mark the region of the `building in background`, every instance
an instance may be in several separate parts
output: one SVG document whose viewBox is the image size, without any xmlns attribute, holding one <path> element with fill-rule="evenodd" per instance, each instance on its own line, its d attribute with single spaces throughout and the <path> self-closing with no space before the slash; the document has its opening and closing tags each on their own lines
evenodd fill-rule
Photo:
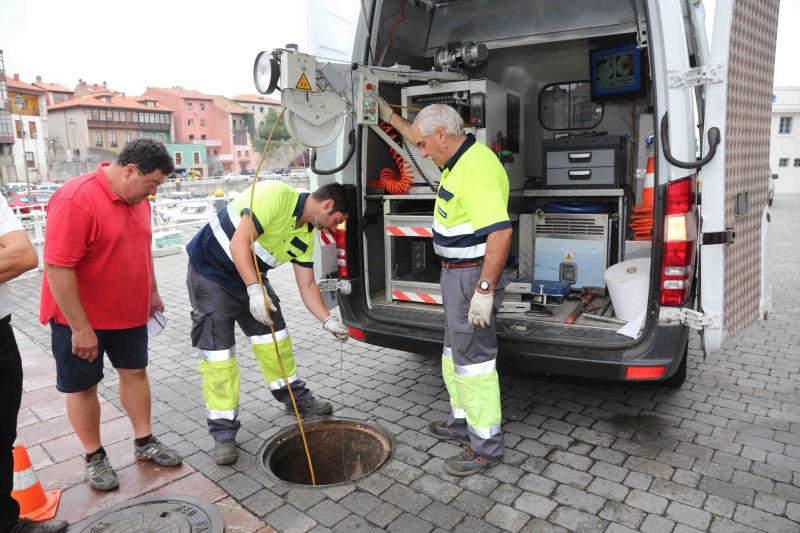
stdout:
<svg viewBox="0 0 800 533">
<path fill-rule="evenodd" d="M 771 173 L 778 173 L 779 177 L 775 182 L 775 194 L 790 193 L 800 193 L 800 87 L 776 87 L 773 92 L 771 131 L 770 158 Z"/>
<path fill-rule="evenodd" d="M 102 84 L 90 84 L 80 78 L 73 92 L 73 97 L 80 97 L 92 94 L 103 93 L 110 92 L 114 94 L 122 95 L 123 93 L 109 89 L 107 85 L 107 82 L 103 81 Z"/>
<path fill-rule="evenodd" d="M 153 98 L 138 97 L 132 98 L 106 91 L 98 92 L 64 101 L 49 107 L 51 134 L 54 141 L 56 160 L 70 162 L 74 161 L 93 162 L 113 159 L 126 143 L 136 138 L 150 137 L 166 144 L 172 143 L 172 110 Z M 79 171 L 85 171 L 85 165 Z"/>
<path fill-rule="evenodd" d="M 207 149 L 205 145 L 199 144 L 169 144 L 165 146 L 174 160 L 177 175 L 182 178 L 186 178 L 190 175 L 190 171 L 195 170 L 203 177 L 208 176 L 207 153 Z"/>
<path fill-rule="evenodd" d="M 13 156 L 14 135 L 13 124 L 11 114 L 11 104 L 8 97 L 8 91 L 2 50 L 0 50 L 0 185 L 13 181 L 15 176 Z"/>
<path fill-rule="evenodd" d="M 239 172 L 252 168 L 250 161 L 252 153 L 244 119 L 247 110 L 224 98 L 206 95 L 197 91 L 174 88 L 149 87 L 143 96 L 157 99 L 174 110 L 175 142 L 181 144 L 197 144 L 206 146 L 208 155 L 208 174 L 213 175 L 223 172 Z"/>
<path fill-rule="evenodd" d="M 47 180 L 49 175 L 48 160 L 48 129 L 46 95 L 45 91 L 33 85 L 21 81 L 15 73 L 12 78 L 6 78 L 8 96 L 11 106 L 11 112 L 14 129 L 15 142 L 13 148 L 14 165 L 16 172 L 15 181 L 24 181 L 29 180 L 32 184 Z"/>
<path fill-rule="evenodd" d="M 66 87 L 56 83 L 49 83 L 43 82 L 41 76 L 36 76 L 36 81 L 31 85 L 33 85 L 45 91 L 46 95 L 47 105 L 53 105 L 72 98 L 74 97 L 74 92 Z"/>
<path fill-rule="evenodd" d="M 260 130 L 263 129 L 268 114 L 271 109 L 277 113 L 280 109 L 281 101 L 261 95 L 255 95 L 246 94 L 234 96 L 230 99 L 245 108 L 253 115 L 254 119 L 255 135 L 259 135 Z"/>
</svg>

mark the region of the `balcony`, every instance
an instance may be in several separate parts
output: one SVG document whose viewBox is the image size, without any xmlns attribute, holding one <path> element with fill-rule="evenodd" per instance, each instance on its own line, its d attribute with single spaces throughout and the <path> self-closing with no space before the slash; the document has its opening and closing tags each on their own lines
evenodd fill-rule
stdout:
<svg viewBox="0 0 800 533">
<path fill-rule="evenodd" d="M 204 140 L 200 140 L 194 139 L 191 144 L 204 145 L 208 147 L 216 147 L 221 146 L 221 141 L 219 140 L 207 140 L 209 139 Z"/>
<path fill-rule="evenodd" d="M 170 132 L 170 124 L 138 122 L 105 121 L 99 120 L 88 120 L 87 122 L 88 128 L 101 129 L 126 130 L 160 131 Z"/>
<path fill-rule="evenodd" d="M 232 162 L 233 160 L 233 155 L 231 154 L 219 154 L 216 156 L 220 162 Z"/>
</svg>

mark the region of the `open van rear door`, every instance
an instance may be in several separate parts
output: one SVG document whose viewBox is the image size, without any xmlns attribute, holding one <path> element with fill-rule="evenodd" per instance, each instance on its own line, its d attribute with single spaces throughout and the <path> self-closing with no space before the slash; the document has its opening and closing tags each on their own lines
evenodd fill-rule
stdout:
<svg viewBox="0 0 800 533">
<path fill-rule="evenodd" d="M 713 38 L 706 67 L 722 73 L 722 80 L 716 79 L 707 84 L 704 121 L 706 128 L 717 127 L 721 132 L 721 142 L 714 157 L 700 172 L 701 188 L 700 305 L 704 314 L 703 347 L 707 354 L 717 351 L 724 339 L 738 334 L 764 314 L 764 303 L 768 298 L 762 278 L 765 274 L 763 266 L 765 226 L 768 222 L 767 210 L 772 86 L 779 6 L 779 0 L 717 0 L 714 18 Z"/>
</svg>

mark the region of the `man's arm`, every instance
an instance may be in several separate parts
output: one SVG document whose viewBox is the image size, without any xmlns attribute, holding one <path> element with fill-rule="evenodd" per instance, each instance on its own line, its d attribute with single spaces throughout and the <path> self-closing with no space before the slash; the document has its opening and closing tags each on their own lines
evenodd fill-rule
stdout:
<svg viewBox="0 0 800 533">
<path fill-rule="evenodd" d="M 258 275 L 253 260 L 252 243 L 257 239 L 259 235 L 255 227 L 249 214 L 242 214 L 240 222 L 231 240 L 230 249 L 235 266 L 242 280 L 246 286 L 251 284 L 258 283 Z"/>
<path fill-rule="evenodd" d="M 381 119 L 391 125 L 412 144 L 415 144 L 415 137 L 412 126 L 412 123 L 398 114 L 393 112 L 391 107 L 382 97 L 378 96 L 377 100 L 379 108 L 379 115 Z"/>
<path fill-rule="evenodd" d="M 73 268 L 57 266 L 46 263 L 45 271 L 52 294 L 58 306 L 64 315 L 72 331 L 72 352 L 79 357 L 92 361 L 97 357 L 98 351 L 97 338 L 92 328 L 81 302 L 76 274 Z"/>
<path fill-rule="evenodd" d="M 163 312 L 165 308 L 163 301 L 158 290 L 153 261 L 151 256 L 151 280 L 152 278 L 151 286 L 150 303 L 149 316 L 153 316 L 156 311 Z"/>
<path fill-rule="evenodd" d="M 494 287 L 498 282 L 507 262 L 511 244 L 513 230 L 510 227 L 490 233 L 487 237 L 486 248 L 483 267 L 481 273 L 480 280 L 485 280 L 490 281 Z M 480 290 L 476 288 L 477 292 L 488 293 Z"/>
<path fill-rule="evenodd" d="M 0 236 L 0 284 L 15 278 L 21 274 L 38 266 L 38 258 L 24 230 L 14 230 Z"/>
<path fill-rule="evenodd" d="M 319 289 L 314 278 L 313 268 L 308 268 L 293 263 L 295 277 L 301 298 L 307 308 L 320 322 L 323 322 L 331 315 L 324 303 Z"/>
</svg>

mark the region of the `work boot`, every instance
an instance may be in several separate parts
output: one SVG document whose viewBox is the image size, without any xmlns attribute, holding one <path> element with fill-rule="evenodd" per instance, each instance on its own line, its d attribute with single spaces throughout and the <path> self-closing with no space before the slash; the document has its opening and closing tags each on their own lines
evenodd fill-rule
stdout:
<svg viewBox="0 0 800 533">
<path fill-rule="evenodd" d="M 234 440 L 223 440 L 225 441 L 216 442 L 213 454 L 214 462 L 218 465 L 226 465 L 231 464 L 237 461 L 239 453 Z"/>
<path fill-rule="evenodd" d="M 460 436 L 454 433 L 447 425 L 446 421 L 435 421 L 428 424 L 427 429 L 428 434 L 438 439 L 447 441 L 448 440 L 458 441 L 462 442 L 469 443 L 469 436 Z"/>
<path fill-rule="evenodd" d="M 483 457 L 470 448 L 467 448 L 458 455 L 450 458 L 445 461 L 443 467 L 446 472 L 455 476 L 465 476 L 486 470 L 490 467 L 500 463 L 500 460 L 491 461 Z"/>
<path fill-rule="evenodd" d="M 302 418 L 317 416 L 323 416 L 332 413 L 333 407 L 330 401 L 313 399 L 302 403 L 298 403 L 298 410 Z M 294 410 L 291 404 L 286 406 L 286 411 L 293 414 Z"/>
<path fill-rule="evenodd" d="M 15 526 L 11 529 L 9 533 L 62 533 L 66 531 L 69 525 L 68 521 L 58 520 L 51 520 L 42 522 L 38 522 L 23 518 L 19 520 Z"/>
<path fill-rule="evenodd" d="M 119 479 L 116 473 L 112 467 L 108 458 L 105 454 L 97 453 L 85 464 L 86 480 L 93 489 L 101 491 L 107 491 L 115 489 L 119 486 Z"/>
<path fill-rule="evenodd" d="M 182 456 L 175 450 L 162 443 L 155 437 L 150 437 L 150 440 L 142 446 L 137 446 L 134 442 L 134 455 L 137 461 L 152 461 L 161 466 L 168 467 L 172 467 L 181 464 L 182 460 Z"/>
</svg>

